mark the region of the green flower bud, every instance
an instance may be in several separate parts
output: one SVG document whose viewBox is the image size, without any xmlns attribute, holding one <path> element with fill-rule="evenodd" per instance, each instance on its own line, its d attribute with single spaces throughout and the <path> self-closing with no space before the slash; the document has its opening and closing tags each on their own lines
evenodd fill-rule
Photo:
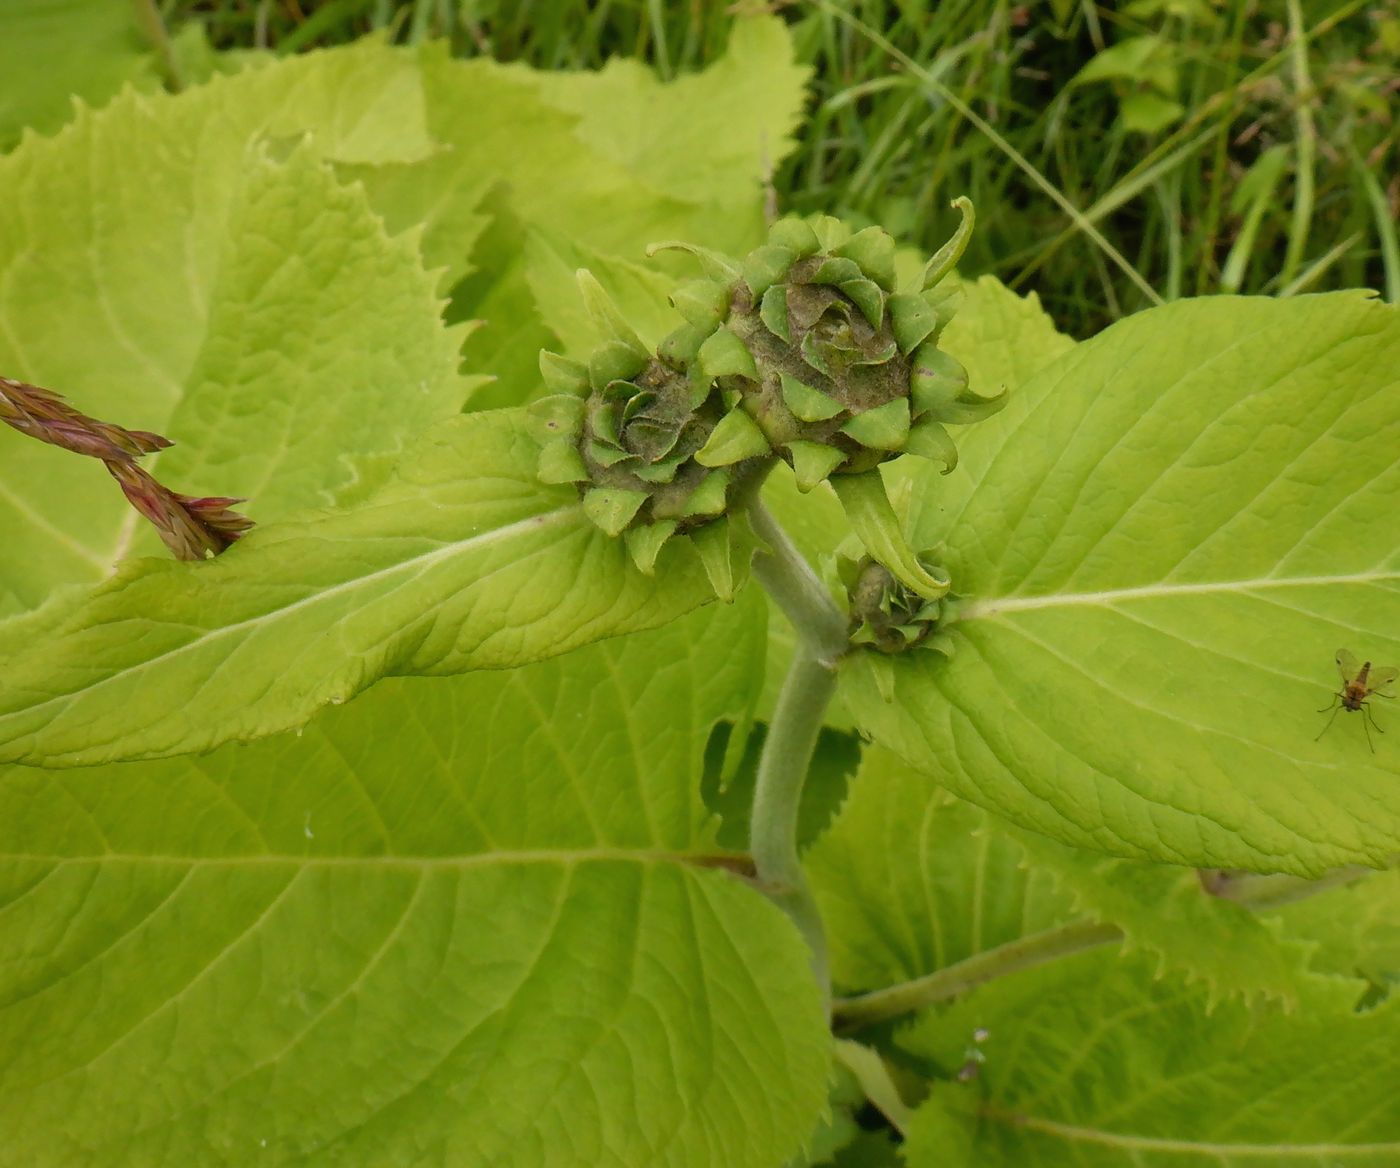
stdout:
<svg viewBox="0 0 1400 1168">
<path fill-rule="evenodd" d="M 694 334 L 686 331 L 666 344 L 667 357 L 708 382 L 713 380 L 750 415 L 770 448 L 793 466 L 805 490 L 814 485 L 812 476 L 860 475 L 903 452 L 934 459 L 946 470 L 957 462 L 945 425 L 978 421 L 1003 405 L 1002 397 L 984 398 L 971 392 L 962 366 L 938 348 L 938 338 L 957 305 L 956 288 L 944 279 L 964 250 L 972 225 L 971 205 L 964 198 L 953 204 L 964 214 L 960 228 L 910 285 L 896 289 L 894 239 L 877 227 L 856 232 L 829 216 L 781 220 L 770 228 L 768 241 L 740 261 L 694 248 L 710 279 L 682 287 L 673 301 L 695 327 L 714 326 L 696 348 Z M 699 460 L 714 466 L 729 452 L 717 436 Z M 738 457 L 760 457 L 761 445 L 751 435 L 749 443 L 736 448 Z M 714 282 L 728 277 L 726 297 L 715 293 Z M 726 419 L 725 438 L 737 433 L 739 423 Z"/>
<path fill-rule="evenodd" d="M 730 282 L 697 281 L 679 290 L 672 301 L 693 319 L 662 342 L 655 357 L 646 354 L 633 331 L 598 283 L 585 271 L 578 280 L 590 313 L 605 338 L 584 363 L 550 353 L 541 354 L 541 373 L 553 394 L 532 404 L 533 431 L 540 444 L 538 475 L 547 484 L 577 484 L 584 513 L 602 532 L 621 537 L 640 572 L 653 573 L 666 543 L 680 536 L 694 550 L 721 598 L 732 599 L 735 582 L 731 542 L 733 526 L 724 520 L 739 495 L 755 490 L 775 458 L 762 429 L 738 404 L 738 390 L 717 385 L 716 377 L 744 379 L 757 372 L 751 353 L 720 321 L 729 310 Z"/>
<path fill-rule="evenodd" d="M 897 654 L 921 645 L 936 631 L 943 609 L 942 601 L 927 599 L 901 584 L 887 568 L 868 556 L 855 559 L 839 557 L 838 569 L 850 611 L 850 639 L 853 644 L 867 646 L 883 654 Z"/>
</svg>

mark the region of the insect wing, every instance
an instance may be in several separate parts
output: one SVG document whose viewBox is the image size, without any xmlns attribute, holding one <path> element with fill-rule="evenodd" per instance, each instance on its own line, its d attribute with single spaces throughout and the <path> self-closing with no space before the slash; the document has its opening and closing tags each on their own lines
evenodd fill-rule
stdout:
<svg viewBox="0 0 1400 1168">
<path fill-rule="evenodd" d="M 1368 693 L 1376 693 L 1396 680 L 1400 675 L 1400 668 L 1392 666 L 1380 668 L 1373 668 L 1368 675 L 1367 689 Z"/>
<path fill-rule="evenodd" d="M 1336 661 L 1343 684 L 1348 685 L 1354 680 L 1360 671 L 1360 664 L 1352 653 L 1346 649 L 1339 649 L 1336 655 Z"/>
</svg>

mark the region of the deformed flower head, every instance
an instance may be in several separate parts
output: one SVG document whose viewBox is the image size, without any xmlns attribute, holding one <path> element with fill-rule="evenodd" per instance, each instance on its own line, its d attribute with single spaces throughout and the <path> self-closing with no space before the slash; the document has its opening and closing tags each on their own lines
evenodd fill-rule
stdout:
<svg viewBox="0 0 1400 1168">
<path fill-rule="evenodd" d="M 965 370 L 937 344 L 943 329 L 956 311 L 960 291 L 948 277 L 966 245 L 974 221 L 970 202 L 958 199 L 962 223 L 944 248 L 913 278 L 897 281 L 894 238 L 875 226 L 856 232 L 831 216 L 783 219 L 771 226 L 767 242 L 739 260 L 684 244 L 656 245 L 681 248 L 696 254 L 706 275 L 678 289 L 671 301 L 688 322 L 664 343 L 740 400 L 768 445 L 793 468 L 799 488 L 805 491 L 833 476 L 861 474 L 901 454 L 921 455 L 953 469 L 957 452 L 944 424 L 967 424 L 994 413 L 1004 404 L 1004 397 L 983 398 L 969 390 Z"/>
<path fill-rule="evenodd" d="M 605 339 L 583 363 L 550 352 L 541 353 L 541 374 L 552 394 L 532 406 L 540 445 L 539 476 L 544 482 L 577 484 L 585 514 L 605 533 L 623 538 L 638 569 L 651 575 L 663 546 L 682 535 L 700 558 L 719 596 L 730 598 L 733 582 L 727 513 L 738 494 L 755 486 L 773 459 L 767 442 L 736 402 L 726 400 L 711 378 L 700 375 L 667 346 L 650 354 L 596 281 L 587 271 L 578 273 L 583 299 Z"/>
</svg>

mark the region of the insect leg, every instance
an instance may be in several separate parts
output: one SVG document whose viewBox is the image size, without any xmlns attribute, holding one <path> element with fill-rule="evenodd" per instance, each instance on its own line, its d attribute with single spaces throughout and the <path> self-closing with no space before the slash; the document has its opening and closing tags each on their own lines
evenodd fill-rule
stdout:
<svg viewBox="0 0 1400 1168">
<path fill-rule="evenodd" d="M 1319 735 L 1315 737 L 1314 742 L 1319 741 L 1322 736 L 1329 729 L 1336 717 L 1343 707 L 1337 706 L 1333 710 L 1332 715 L 1319 733 Z M 1317 712 L 1327 712 L 1325 710 Z"/>
<path fill-rule="evenodd" d="M 1333 694 L 1331 704 L 1317 711 L 1318 713 L 1327 712 L 1335 708 L 1342 695 L 1338 694 Z"/>
</svg>

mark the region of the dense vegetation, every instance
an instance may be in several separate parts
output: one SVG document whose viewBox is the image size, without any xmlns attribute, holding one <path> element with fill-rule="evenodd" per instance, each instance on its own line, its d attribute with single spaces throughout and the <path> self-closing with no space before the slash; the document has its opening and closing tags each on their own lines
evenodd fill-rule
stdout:
<svg viewBox="0 0 1400 1168">
<path fill-rule="evenodd" d="M 1400 315 L 1394 301 L 1394 4 L 854 5 L 730 11 L 706 5 L 172 3 L 16 0 L 0 11 L 0 624 L 0 1159 L 31 1166 L 649 1167 L 1393 1164 L 1400 1158 L 1400 760 L 1394 685 L 1400 669 Z"/>
<path fill-rule="evenodd" d="M 1036 4 L 853 0 L 773 6 L 790 25 L 798 59 L 814 68 L 812 113 L 774 179 L 782 210 L 832 213 L 860 225 L 879 223 L 902 240 L 931 251 L 953 225 L 941 191 L 967 193 L 982 217 L 964 265 L 972 274 L 992 273 L 1017 291 L 1036 291 L 1061 329 L 1084 338 L 1126 313 L 1182 296 L 1224 291 L 1279 293 L 1373 286 L 1400 297 L 1400 139 L 1397 135 L 1400 4 L 1393 0 L 1207 2 L 1203 0 L 1146 0 L 1101 5 L 1067 0 Z M 461 55 L 487 54 L 544 69 L 597 68 L 615 54 L 644 58 L 664 79 L 702 68 L 720 56 L 736 13 L 766 6 L 573 1 L 509 4 L 452 0 L 330 2 L 305 15 L 293 5 L 241 0 L 177 0 L 167 5 L 173 22 L 199 19 L 216 45 L 290 52 L 382 31 L 404 44 L 444 36 Z"/>
</svg>

